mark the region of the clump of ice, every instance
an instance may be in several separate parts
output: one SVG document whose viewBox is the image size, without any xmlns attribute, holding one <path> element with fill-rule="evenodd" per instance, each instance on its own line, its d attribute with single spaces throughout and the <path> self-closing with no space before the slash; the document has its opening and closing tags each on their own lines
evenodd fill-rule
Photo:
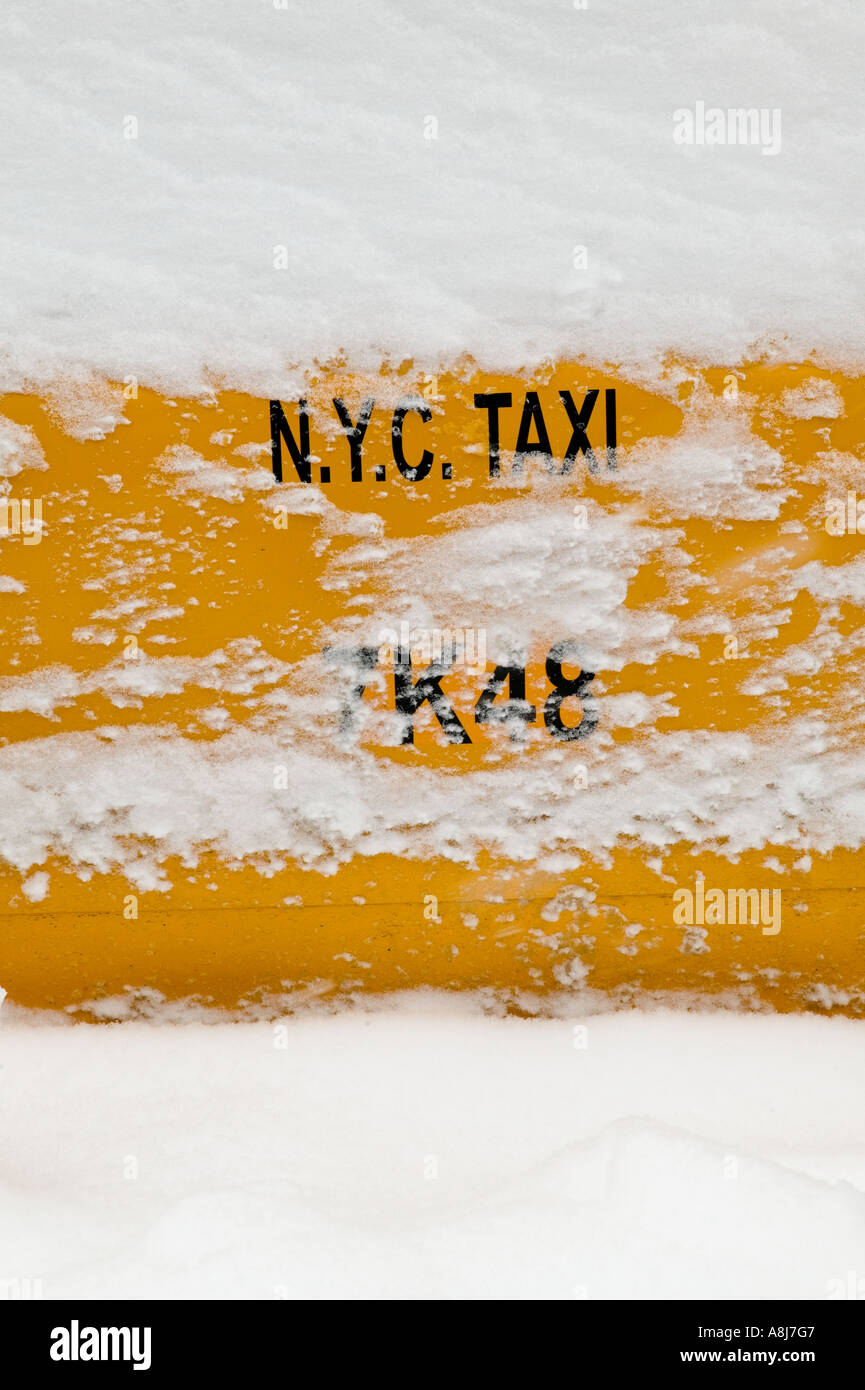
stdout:
<svg viewBox="0 0 865 1390">
<path fill-rule="evenodd" d="M 48 467 L 42 447 L 35 433 L 30 427 L 21 425 L 4 417 L 0 417 L 0 478 L 7 479 L 15 476 L 27 469 L 44 470 Z"/>
<path fill-rule="evenodd" d="M 50 883 L 50 877 L 46 872 L 38 871 L 27 878 L 22 885 L 22 891 L 26 899 L 32 903 L 38 903 L 44 900 L 47 894 Z"/>
<path fill-rule="evenodd" d="M 42 667 L 27 675 L 0 678 L 0 710 L 8 713 L 25 711 L 50 716 L 59 708 L 96 693 L 104 694 L 116 707 L 141 706 L 145 700 L 179 693 L 190 687 L 243 694 L 274 685 L 286 676 L 292 667 L 266 654 L 255 639 L 238 639 L 206 657 L 152 657 L 140 651 L 135 661 L 119 659 L 86 672 L 77 672 L 66 666 Z"/>
<path fill-rule="evenodd" d="M 786 414 L 796 419 L 810 419 L 814 418 L 835 419 L 843 415 L 844 403 L 840 392 L 833 382 L 814 377 L 804 381 L 797 387 L 786 390 L 782 395 L 782 406 Z"/>
<path fill-rule="evenodd" d="M 254 465 L 242 467 L 236 463 L 222 464 L 204 459 L 188 446 L 179 445 L 171 447 L 157 465 L 174 479 L 173 489 L 176 493 L 210 497 L 233 503 L 243 500 L 249 493 L 268 492 L 277 487 L 272 473 Z"/>
<path fill-rule="evenodd" d="M 687 411 L 682 429 L 673 440 L 647 439 L 631 449 L 616 481 L 622 492 L 639 494 L 666 514 L 721 520 L 767 520 L 777 518 L 792 485 L 783 479 L 783 459 L 778 452 L 752 434 L 746 417 L 722 399 Z"/>
<path fill-rule="evenodd" d="M 77 371 L 62 380 L 52 381 L 46 395 L 46 403 L 52 417 L 70 437 L 80 442 L 103 439 L 119 426 L 130 424 L 124 413 L 126 399 L 123 390 L 118 386 L 86 372 Z"/>
</svg>

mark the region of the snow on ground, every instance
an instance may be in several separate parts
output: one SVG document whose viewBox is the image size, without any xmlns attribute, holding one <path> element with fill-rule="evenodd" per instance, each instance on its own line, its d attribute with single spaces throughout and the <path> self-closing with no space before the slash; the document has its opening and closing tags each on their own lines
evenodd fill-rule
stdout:
<svg viewBox="0 0 865 1390">
<path fill-rule="evenodd" d="M 0 1029 L 2 1156 L 0 1160 L 0 1279 L 41 1279 L 43 1297 L 279 1298 L 307 1297 L 550 1298 L 836 1297 L 865 1272 L 865 1033 L 852 1020 L 664 1013 L 603 1015 L 574 1021 L 489 1018 L 470 1001 L 417 996 L 374 1011 L 264 1023 L 34 1027 L 11 1015 Z"/>
<path fill-rule="evenodd" d="M 863 183 L 858 177 L 865 106 L 860 57 L 865 41 L 865 8 L 853 2 L 822 9 L 807 0 L 702 0 L 645 4 L 643 0 L 500 0 L 495 6 L 436 0 L 408 3 L 287 0 L 83 0 L 5 1 L 2 23 L 0 270 L 0 340 L 7 383 L 84 368 L 121 379 L 129 374 L 176 389 L 200 382 L 202 368 L 275 394 L 288 363 L 307 365 L 344 351 L 352 364 L 406 356 L 427 362 L 469 351 L 489 367 L 578 355 L 639 364 L 668 349 L 727 361 L 773 341 L 793 360 L 820 351 L 837 360 L 861 356 Z M 674 112 L 704 106 L 780 111 L 780 147 L 675 144 Z"/>
</svg>

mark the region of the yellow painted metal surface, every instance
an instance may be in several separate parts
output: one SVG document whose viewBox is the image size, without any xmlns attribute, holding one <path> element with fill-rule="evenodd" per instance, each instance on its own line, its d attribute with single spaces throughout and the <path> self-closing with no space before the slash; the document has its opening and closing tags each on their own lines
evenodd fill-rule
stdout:
<svg viewBox="0 0 865 1390">
<path fill-rule="evenodd" d="M 833 600 L 832 629 L 848 640 L 849 654 L 748 693 L 748 675 L 815 638 L 831 606 L 804 587 L 789 600 L 789 573 L 804 564 L 847 565 L 859 557 L 859 534 L 831 535 L 823 523 L 828 495 L 847 497 L 861 452 L 865 383 L 806 365 L 762 365 L 698 372 L 671 365 L 671 385 L 653 390 L 584 363 L 507 377 L 464 366 L 431 382 L 405 364 L 365 378 L 334 365 L 307 382 L 314 440 L 311 485 L 300 482 L 286 455 L 283 487 L 272 486 L 268 402 L 221 390 L 208 400 L 172 400 L 116 383 L 1 400 L 0 415 L 32 431 L 48 466 L 10 476 L 10 498 L 41 497 L 44 529 L 38 544 L 12 533 L 1 544 L 3 640 L 0 656 L 0 723 L 4 753 L 19 745 L 47 794 L 89 774 L 74 734 L 116 747 L 145 728 L 171 731 L 142 758 L 140 796 L 147 799 L 147 756 L 171 758 L 190 741 L 219 757 L 222 741 L 248 730 L 261 743 L 274 731 L 261 785 L 264 799 L 297 753 L 340 749 L 339 704 L 326 648 L 348 621 L 358 643 L 382 644 L 379 596 L 400 579 L 400 543 L 437 548 L 454 530 L 526 506 L 570 507 L 578 545 L 581 504 L 670 532 L 670 550 L 621 575 L 622 606 L 647 625 L 659 612 L 707 629 L 684 650 L 666 650 L 594 675 L 591 704 L 603 732 L 607 702 L 634 694 L 655 702 L 654 734 L 782 731 L 793 717 L 817 711 L 854 747 L 860 738 L 862 608 L 852 599 Z M 130 830 L 118 808 L 95 796 L 93 824 L 113 819 L 125 853 L 83 866 L 49 843 L 42 862 L 22 867 L 7 857 L 0 875 L 0 982 L 17 1004 L 94 1012 L 94 1001 L 132 991 L 232 1005 L 274 997 L 308 999 L 419 986 L 495 990 L 521 1007 L 539 1008 L 563 991 L 592 991 L 604 999 L 716 997 L 754 1007 L 863 1009 L 863 856 L 855 846 L 766 843 L 735 856 L 698 846 L 686 830 L 658 848 L 632 828 L 606 853 L 562 842 L 564 869 L 481 842 L 470 859 L 421 852 L 371 853 L 346 830 L 340 852 L 324 862 L 305 853 L 236 857 L 206 838 L 184 857 L 144 835 L 140 859 L 160 867 L 155 885 L 129 874 Z M 363 697 L 358 747 L 395 775 L 425 767 L 457 780 L 512 768 L 515 787 L 570 758 L 593 782 L 595 737 L 558 741 L 543 722 L 549 649 L 581 634 L 562 630 L 552 579 L 547 618 L 533 631 L 526 666 L 526 698 L 536 711 L 525 741 L 512 741 L 504 725 L 476 723 L 474 705 L 496 662 L 490 651 L 485 674 L 457 667 L 441 682 L 472 742 L 451 744 L 427 702 L 415 715 L 413 745 L 386 736 L 395 697 L 393 667 L 383 658 Z M 634 490 L 647 442 L 674 441 L 696 416 L 708 424 L 733 418 L 778 453 L 785 496 L 775 518 L 720 518 L 678 505 L 676 489 Z M 676 888 L 693 888 L 700 874 L 707 887 L 781 889 L 784 922 L 719 925 L 691 934 L 674 916 Z M 597 472 L 578 454 L 569 473 L 559 471 L 572 431 L 558 391 L 570 389 L 577 404 L 588 389 L 617 390 L 617 469 L 607 467 L 601 396 L 587 431 L 597 452 Z M 537 456 L 514 476 L 512 454 L 526 390 L 537 391 L 556 464 L 552 474 Z M 430 404 L 431 420 L 409 413 L 404 430 L 406 457 L 435 454 L 429 476 L 413 483 L 395 469 L 391 431 L 394 402 L 419 393 Z M 362 483 L 350 480 L 349 452 L 330 401 L 343 398 L 354 421 L 365 396 L 377 399 L 364 442 Z M 470 578 L 457 574 L 429 600 L 435 621 L 454 628 L 471 623 Z M 501 412 L 501 474 L 489 477 L 488 413 L 472 403 L 478 392 L 511 392 L 513 404 Z M 782 402 L 809 381 L 839 393 L 844 409 L 828 416 L 791 413 Z M 384 542 L 396 546 L 379 579 L 374 565 L 354 582 L 365 551 Z M 639 747 L 647 728 L 618 722 L 607 731 L 616 748 Z M 135 676 L 168 659 L 191 662 L 172 684 L 163 663 L 151 690 Z M 588 717 L 579 698 L 562 706 L 566 726 Z M 833 480 L 829 455 L 846 458 L 853 472 Z M 236 659 L 247 673 L 233 688 L 222 676 Z M 275 663 L 260 687 L 248 664 Z M 700 582 L 681 585 L 681 553 Z M 285 415 L 297 435 L 297 403 L 285 398 Z M 91 424 L 104 403 L 104 438 Z"/>
</svg>

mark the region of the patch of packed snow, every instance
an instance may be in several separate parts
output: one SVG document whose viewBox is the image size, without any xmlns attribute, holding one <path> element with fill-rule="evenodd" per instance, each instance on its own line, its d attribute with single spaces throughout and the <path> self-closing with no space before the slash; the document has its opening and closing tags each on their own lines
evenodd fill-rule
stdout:
<svg viewBox="0 0 865 1390">
<path fill-rule="evenodd" d="M 861 161 L 865 106 L 859 59 L 865 40 L 863 7 L 750 0 L 575 5 L 568 0 L 502 0 L 493 8 L 436 0 L 395 7 L 385 2 L 169 0 L 31 4 L 6 0 L 3 42 L 7 76 L 0 91 L 4 199 L 0 205 L 0 342 L 6 387 L 80 372 L 192 390 L 217 377 L 267 393 L 288 395 L 288 368 L 345 354 L 354 367 L 407 356 L 432 365 L 468 351 L 492 367 L 575 355 L 648 366 L 667 352 L 736 362 L 771 344 L 787 356 L 861 360 L 863 185 L 850 173 Z M 755 146 L 676 144 L 673 113 L 697 104 L 780 111 L 781 149 L 769 159 Z M 97 403 L 75 411 L 83 438 L 109 429 L 116 414 Z"/>
<path fill-rule="evenodd" d="M 829 1298 L 862 1265 L 865 1242 L 865 1125 L 861 1103 L 865 1049 L 861 1026 L 844 1019 L 655 1014 L 530 1021 L 483 1016 L 472 1002 L 415 997 L 385 1009 L 255 1024 L 32 1027 L 13 1015 L 1 1027 L 3 1157 L 0 1161 L 0 1278 L 40 1280 L 43 1297 L 272 1298 Z"/>
</svg>

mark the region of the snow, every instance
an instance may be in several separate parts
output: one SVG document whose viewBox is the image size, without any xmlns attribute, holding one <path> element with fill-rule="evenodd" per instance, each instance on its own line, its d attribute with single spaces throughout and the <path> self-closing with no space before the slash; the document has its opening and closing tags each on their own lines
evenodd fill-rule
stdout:
<svg viewBox="0 0 865 1390">
<path fill-rule="evenodd" d="M 171 657 L 153 658 L 142 652 L 134 662 L 117 659 L 87 673 L 78 673 L 65 666 L 44 666 L 24 677 L 0 677 L 0 713 L 28 710 L 50 717 L 57 709 L 98 691 L 107 695 L 115 706 L 140 705 L 146 698 L 156 698 L 192 687 L 235 693 L 249 693 L 259 687 L 272 687 L 285 677 L 291 668 L 265 654 L 255 638 L 237 639 L 205 658 Z M 73 634 L 77 641 L 98 645 L 107 634 L 79 628 Z M 155 617 L 151 608 L 146 613 L 124 623 L 125 630 L 135 632 Z M 119 611 L 101 610 L 100 617 L 121 616 Z M 171 613 L 184 610 L 162 610 L 159 616 Z M 134 607 L 148 609 L 142 599 Z"/>
<path fill-rule="evenodd" d="M 41 446 L 33 430 L 0 416 L 0 478 L 8 479 L 28 469 L 45 470 L 48 466 Z"/>
<path fill-rule="evenodd" d="M 390 1008 L 251 1024 L 34 1026 L 18 1013 L 0 1026 L 4 1148 L 0 1171 L 0 1278 L 40 1278 L 44 1297 L 197 1298 L 824 1298 L 862 1264 L 865 1245 L 865 1120 L 861 1104 L 865 1042 L 861 1026 L 849 1020 L 663 1013 L 604 1015 L 569 1021 L 486 1017 L 475 1002 L 431 996 L 396 999 Z"/>
<path fill-rule="evenodd" d="M 667 352 L 731 363 L 771 346 L 798 361 L 812 353 L 839 361 L 861 360 L 863 185 L 858 179 L 865 101 L 860 69 L 865 13 L 859 4 L 834 5 L 828 14 L 804 0 L 689 0 L 688 4 L 609 0 L 578 8 L 569 0 L 503 0 L 494 7 L 430 0 L 397 7 L 382 0 L 283 0 L 115 0 L 6 2 L 2 26 L 7 75 L 0 92 L 4 197 L 0 206 L 0 337 L 6 385 L 49 380 L 81 370 L 188 391 L 218 379 L 286 396 L 289 368 L 346 355 L 353 367 L 408 357 L 430 365 L 468 351 L 491 368 L 573 355 L 649 366 Z M 769 159 L 757 147 L 676 145 L 673 113 L 697 103 L 781 111 L 781 150 Z"/>
<path fill-rule="evenodd" d="M 119 382 L 205 395 L 220 385 L 290 398 L 304 372 L 334 359 L 363 370 L 408 358 L 429 370 L 470 357 L 484 369 L 525 370 L 556 357 L 608 362 L 648 380 L 683 361 L 737 364 L 760 356 L 861 368 L 862 265 L 865 8 L 778 0 L 603 0 L 501 0 L 495 7 L 426 0 L 408 6 L 339 0 L 113 0 L 5 0 L 0 98 L 0 389 L 38 391 L 72 439 L 97 441 L 126 424 Z M 497 1018 L 486 1000 L 424 994 L 241 1024 L 153 1000 L 120 1001 L 126 1021 L 87 1027 L 5 1006 L 0 1026 L 0 1281 L 39 1280 L 45 1297 L 822 1298 L 865 1273 L 865 1135 L 862 1024 L 841 1018 L 681 1012 L 579 1014 L 577 960 L 565 1018 Z M 85 877 L 118 866 L 140 889 L 168 889 L 167 860 L 193 865 L 205 845 L 229 862 L 293 860 L 329 873 L 358 852 L 471 859 L 481 846 L 566 873 L 627 839 L 649 853 L 684 839 L 731 855 L 762 846 L 820 852 L 861 844 L 865 759 L 848 731 L 862 698 L 848 685 L 844 720 L 808 715 L 744 731 L 658 734 L 656 719 L 675 712 L 676 693 L 608 698 L 586 787 L 557 748 L 544 748 L 514 792 L 515 752 L 456 780 L 430 768 L 388 767 L 358 748 L 307 753 L 295 739 L 317 726 L 320 673 L 308 659 L 290 670 L 250 641 L 192 657 L 99 662 L 117 621 L 134 633 L 198 601 L 177 592 L 167 607 L 140 598 L 142 533 L 93 522 L 88 538 L 109 542 L 86 585 L 95 607 L 74 638 L 91 649 L 87 674 L 51 662 L 0 683 L 0 709 L 61 717 L 97 694 L 133 708 L 191 687 L 215 695 L 200 719 L 219 736 L 200 742 L 170 726 L 67 732 L 0 748 L 0 844 L 32 905 L 47 899 L 53 855 Z M 617 476 L 619 510 L 587 503 L 589 527 L 576 538 L 571 505 L 532 483 L 517 502 L 456 512 L 437 547 L 389 538 L 380 518 L 342 512 L 316 488 L 275 487 L 258 450 L 214 431 L 212 458 L 177 445 L 158 462 L 166 485 L 199 523 L 216 505 L 301 511 L 315 519 L 317 555 L 337 536 L 358 541 L 332 550 L 322 581 L 358 620 L 370 579 L 388 578 L 375 626 L 485 626 L 491 643 L 527 640 L 547 624 L 552 591 L 561 628 L 584 633 L 587 659 L 598 671 L 694 653 L 697 636 L 727 630 L 720 598 L 688 621 L 680 599 L 701 582 L 692 558 L 651 517 L 657 503 L 718 524 L 778 517 L 793 485 L 780 455 L 750 432 L 745 382 L 737 405 L 709 414 L 695 395 L 679 437 L 638 445 Z M 804 588 L 823 604 L 817 630 L 780 662 L 750 670 L 741 690 L 772 691 L 861 651 L 842 630 L 842 602 L 862 598 L 863 562 L 801 563 L 781 543 L 733 581 L 771 631 Z M 780 111 L 781 149 L 676 145 L 672 113 L 699 103 Z M 0 417 L 1 483 L 50 466 L 34 430 Z M 814 376 L 784 394 L 777 407 L 794 421 L 833 421 L 844 411 L 838 388 Z M 662 554 L 671 583 L 670 607 L 627 608 L 628 582 Z M 807 475 L 838 495 L 862 480 L 861 460 L 826 450 Z M 248 722 L 233 728 L 219 696 L 248 695 Z M 650 726 L 641 742 L 615 748 L 605 728 Z M 842 987 L 813 984 L 815 1007 L 852 1002 Z M 22 608 L 28 586 L 1 575 L 3 601 Z M 273 788 L 273 766 L 291 760 L 291 787 Z M 550 922 L 580 889 L 571 884 L 547 909 Z"/>
<path fill-rule="evenodd" d="M 578 872 L 584 854 L 604 859 L 617 845 L 636 843 L 644 850 L 665 851 L 685 840 L 705 852 L 734 856 L 769 845 L 824 852 L 862 845 L 861 801 L 865 775 L 865 752 L 855 752 L 816 715 L 790 721 L 776 738 L 760 740 L 747 732 L 646 734 L 638 750 L 628 745 L 592 754 L 588 785 L 575 781 L 573 764 L 556 748 L 537 752 L 532 771 L 516 781 L 507 771 L 519 752 L 507 752 L 499 765 L 456 779 L 438 768 L 383 765 L 376 753 L 329 748 L 324 754 L 288 746 L 275 734 L 232 728 L 210 743 L 180 737 L 172 727 L 58 734 L 50 740 L 10 744 L 0 755 L 3 857 L 23 873 L 55 854 L 83 877 L 117 868 L 141 891 L 171 887 L 164 866 L 174 858 L 192 868 L 206 850 L 216 850 L 224 864 L 267 863 L 270 874 L 286 863 L 329 874 L 358 855 L 390 854 L 424 861 L 433 856 L 468 865 L 483 848 L 567 877 Z M 286 786 L 276 782 L 274 770 L 290 765 Z"/>
<path fill-rule="evenodd" d="M 788 415 L 794 418 L 803 419 L 821 418 L 826 419 L 834 419 L 843 415 L 844 406 L 841 394 L 833 383 L 816 378 L 809 378 L 798 387 L 784 392 L 782 398 L 782 405 Z"/>
</svg>

